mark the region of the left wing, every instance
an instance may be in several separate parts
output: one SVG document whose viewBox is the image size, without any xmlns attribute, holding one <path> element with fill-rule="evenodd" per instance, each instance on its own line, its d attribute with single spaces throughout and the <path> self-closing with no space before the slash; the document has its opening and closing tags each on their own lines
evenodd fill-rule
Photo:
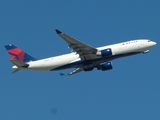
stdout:
<svg viewBox="0 0 160 120">
<path fill-rule="evenodd" d="M 78 68 L 73 71 L 67 74 L 60 73 L 61 76 L 68 76 L 79 72 L 83 71 L 83 68 Z"/>
<path fill-rule="evenodd" d="M 97 51 L 97 49 L 88 45 L 77 40 L 71 37 L 66 34 L 61 32 L 62 31 L 56 30 L 57 34 L 61 37 L 68 43 L 70 49 L 71 48 L 74 50 L 71 50 L 77 52 L 77 55 L 78 53 L 82 61 L 87 60 L 95 59 L 96 58 L 100 58 L 96 55 L 95 54 Z"/>
</svg>

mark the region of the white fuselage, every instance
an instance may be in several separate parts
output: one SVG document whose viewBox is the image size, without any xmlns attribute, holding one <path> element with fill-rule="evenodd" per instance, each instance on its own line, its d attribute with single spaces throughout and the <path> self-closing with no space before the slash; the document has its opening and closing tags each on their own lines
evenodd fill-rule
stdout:
<svg viewBox="0 0 160 120">
<path fill-rule="evenodd" d="M 148 40 L 145 39 L 141 40 L 134 40 L 121 43 L 110 45 L 96 48 L 99 50 L 103 50 L 109 48 L 113 49 L 112 50 L 112 56 L 108 57 L 103 57 L 105 58 L 100 57 L 94 61 L 96 64 L 100 64 L 102 62 L 107 62 L 114 59 L 126 56 L 131 53 L 135 53 L 135 54 L 148 52 L 148 50 L 149 50 L 155 46 L 156 44 L 155 42 Z M 69 64 L 81 62 L 81 60 L 78 54 L 74 53 L 69 53 L 71 54 L 66 54 L 54 57 L 52 57 L 35 61 L 31 61 L 27 63 L 30 66 L 27 68 L 22 68 L 28 70 L 42 71 L 59 70 L 55 68 L 63 69 L 75 67 L 81 66 L 83 64 L 79 64 L 71 65 Z M 13 66 L 13 68 L 16 68 L 16 66 Z M 114 57 L 117 56 L 119 57 Z"/>
</svg>

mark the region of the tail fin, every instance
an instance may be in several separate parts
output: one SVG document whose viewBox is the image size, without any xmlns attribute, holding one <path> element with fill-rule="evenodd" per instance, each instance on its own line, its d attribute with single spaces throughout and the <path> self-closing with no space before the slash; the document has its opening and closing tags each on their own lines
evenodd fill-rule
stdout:
<svg viewBox="0 0 160 120">
<path fill-rule="evenodd" d="M 11 44 L 10 45 L 6 45 L 5 47 L 7 50 L 9 54 L 12 59 L 15 59 L 22 62 L 26 62 L 38 60 L 34 58 L 29 55 L 20 49 L 15 46 Z"/>
</svg>

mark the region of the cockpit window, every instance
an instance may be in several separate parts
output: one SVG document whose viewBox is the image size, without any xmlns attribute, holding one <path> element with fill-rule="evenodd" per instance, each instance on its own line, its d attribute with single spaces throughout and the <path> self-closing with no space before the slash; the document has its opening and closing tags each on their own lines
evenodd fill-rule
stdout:
<svg viewBox="0 0 160 120">
<path fill-rule="evenodd" d="M 148 42 L 151 42 L 149 39 Z"/>
</svg>

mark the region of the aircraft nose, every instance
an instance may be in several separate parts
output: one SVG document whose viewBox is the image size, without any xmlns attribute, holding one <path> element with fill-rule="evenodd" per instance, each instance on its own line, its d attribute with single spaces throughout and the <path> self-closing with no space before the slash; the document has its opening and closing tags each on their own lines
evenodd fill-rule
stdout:
<svg viewBox="0 0 160 120">
<path fill-rule="evenodd" d="M 153 47 L 157 45 L 157 43 L 156 42 L 152 42 L 152 45 Z"/>
<path fill-rule="evenodd" d="M 153 46 L 156 46 L 158 44 L 155 42 L 153 42 Z"/>
</svg>

